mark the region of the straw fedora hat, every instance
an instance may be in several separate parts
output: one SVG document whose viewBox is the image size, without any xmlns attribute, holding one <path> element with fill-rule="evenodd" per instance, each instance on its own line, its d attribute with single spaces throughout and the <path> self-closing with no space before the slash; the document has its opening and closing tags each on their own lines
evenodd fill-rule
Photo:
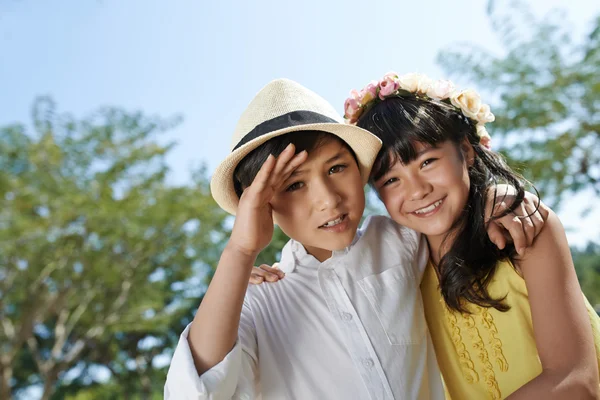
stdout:
<svg viewBox="0 0 600 400">
<path fill-rule="evenodd" d="M 287 79 L 278 79 L 269 83 L 255 96 L 241 116 L 236 126 L 231 143 L 231 152 L 216 169 L 212 177 L 210 186 L 212 195 L 220 207 L 235 216 L 239 200 L 234 189 L 234 171 L 239 162 L 253 150 L 270 139 L 291 132 L 314 130 L 327 132 L 337 136 L 349 145 L 356 154 L 363 183 L 367 183 L 372 165 L 381 147 L 381 141 L 371 133 L 361 128 L 343 123 L 342 119 L 331 105 L 321 97 L 297 83 Z"/>
</svg>

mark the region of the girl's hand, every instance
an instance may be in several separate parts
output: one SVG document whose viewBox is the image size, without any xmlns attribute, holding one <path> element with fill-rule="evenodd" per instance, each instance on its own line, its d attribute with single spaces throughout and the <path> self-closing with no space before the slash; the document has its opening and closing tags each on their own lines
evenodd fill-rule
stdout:
<svg viewBox="0 0 600 400">
<path fill-rule="evenodd" d="M 239 202 L 237 213 L 228 245 L 237 251 L 256 257 L 270 242 L 273 236 L 274 226 L 271 206 L 270 202 L 274 195 L 282 191 L 285 182 L 296 168 L 306 160 L 307 155 L 306 151 L 295 154 L 294 144 L 290 144 L 277 158 L 270 155 L 264 163 L 250 186 L 245 188 Z"/>
<path fill-rule="evenodd" d="M 249 282 L 257 285 L 263 283 L 264 281 L 271 282 L 275 282 L 285 277 L 285 273 L 278 268 L 275 262 L 272 267 L 268 266 L 267 264 L 263 264 L 259 267 L 254 267 L 250 277 Z"/>
</svg>

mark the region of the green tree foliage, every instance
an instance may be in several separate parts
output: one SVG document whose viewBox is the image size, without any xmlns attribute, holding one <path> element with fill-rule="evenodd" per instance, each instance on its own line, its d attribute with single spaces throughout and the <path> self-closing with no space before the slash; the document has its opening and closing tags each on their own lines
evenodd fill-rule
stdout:
<svg viewBox="0 0 600 400">
<path fill-rule="evenodd" d="M 550 204 L 558 205 L 563 195 L 590 188 L 596 195 L 600 194 L 600 102 L 600 14 L 592 19 L 589 31 L 582 43 L 572 39 L 573 28 L 565 23 L 567 19 L 563 12 L 554 12 L 539 20 L 521 1 L 497 2 L 492 0 L 487 4 L 491 23 L 505 50 L 503 54 L 497 55 L 473 45 L 461 43 L 454 48 L 440 53 L 438 61 L 450 75 L 461 77 L 473 83 L 486 94 L 485 100 L 491 104 L 497 120 L 490 126 L 490 132 L 513 166 L 522 171 L 526 177 L 535 183 Z"/>
<path fill-rule="evenodd" d="M 595 307 L 597 312 L 600 312 L 600 244 L 590 243 L 582 250 L 572 249 L 573 258 L 577 274 L 583 290 L 590 303 Z"/>
<path fill-rule="evenodd" d="M 181 187 L 169 184 L 164 157 L 172 145 L 159 144 L 158 135 L 174 126 L 179 121 L 154 118 L 113 108 L 103 109 L 80 122 L 67 115 L 58 115 L 51 99 L 40 99 L 35 103 L 32 130 L 20 125 L 8 126 L 0 130 L 0 396 L 7 400 L 32 384 L 42 389 L 44 399 L 72 396 L 84 386 L 91 390 L 96 386 L 96 378 L 104 373 L 119 390 L 116 396 L 137 392 L 148 398 L 164 381 L 164 372 L 153 365 L 158 355 L 169 356 L 183 327 L 192 317 L 207 283 L 200 278 L 213 268 L 226 236 L 225 215 L 211 199 L 205 174 L 199 170 L 190 185 Z M 101 394 L 110 388 L 99 388 Z"/>
</svg>

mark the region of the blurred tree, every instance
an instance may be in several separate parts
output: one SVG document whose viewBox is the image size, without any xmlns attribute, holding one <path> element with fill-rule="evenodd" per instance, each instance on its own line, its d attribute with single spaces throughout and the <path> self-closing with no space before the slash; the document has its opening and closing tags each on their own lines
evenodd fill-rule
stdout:
<svg viewBox="0 0 600 400">
<path fill-rule="evenodd" d="M 576 43 L 571 36 L 573 29 L 566 24 L 564 12 L 553 12 L 540 21 L 522 1 L 498 2 L 490 0 L 487 5 L 490 21 L 505 50 L 504 54 L 498 56 L 476 46 L 462 43 L 438 56 L 439 63 L 449 73 L 474 83 L 490 95 L 485 97 L 491 104 L 497 120 L 489 128 L 493 138 L 500 139 L 501 149 L 513 166 L 520 170 L 540 189 L 545 201 L 556 206 L 564 195 L 586 189 L 591 190 L 600 198 L 600 104 L 600 14 L 593 19 L 591 28 L 583 43 Z"/>
<path fill-rule="evenodd" d="M 595 307 L 596 311 L 600 313 L 600 244 L 596 243 L 590 243 L 582 250 L 572 249 L 572 253 L 576 271 L 583 291 L 591 304 Z"/>
<path fill-rule="evenodd" d="M 94 387 L 101 376 L 119 389 L 124 399 L 134 392 L 147 399 L 164 384 L 164 367 L 182 329 L 192 317 L 206 284 L 201 277 L 210 274 L 227 234 L 226 216 L 211 199 L 204 171 L 199 171 L 189 186 L 180 187 L 169 184 L 164 158 L 172 144 L 162 145 L 156 140 L 158 134 L 172 128 L 179 120 L 163 120 L 112 108 L 100 110 L 89 118 L 77 121 L 67 115 L 57 115 L 53 101 L 44 97 L 34 104 L 33 133 L 18 124 L 0 129 L 0 367 L 0 399 L 7 400 L 33 385 L 42 389 L 42 399 L 63 398 L 87 386 Z M 156 361 L 163 356 L 162 371 Z"/>
</svg>

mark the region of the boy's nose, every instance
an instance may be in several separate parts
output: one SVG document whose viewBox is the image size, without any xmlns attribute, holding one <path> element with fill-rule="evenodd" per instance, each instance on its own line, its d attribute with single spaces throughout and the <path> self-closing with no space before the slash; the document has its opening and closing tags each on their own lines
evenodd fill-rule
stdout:
<svg viewBox="0 0 600 400">
<path fill-rule="evenodd" d="M 313 203 L 318 210 L 321 211 L 329 209 L 336 208 L 341 201 L 341 197 L 334 187 L 332 187 L 325 182 L 313 185 Z"/>
</svg>

